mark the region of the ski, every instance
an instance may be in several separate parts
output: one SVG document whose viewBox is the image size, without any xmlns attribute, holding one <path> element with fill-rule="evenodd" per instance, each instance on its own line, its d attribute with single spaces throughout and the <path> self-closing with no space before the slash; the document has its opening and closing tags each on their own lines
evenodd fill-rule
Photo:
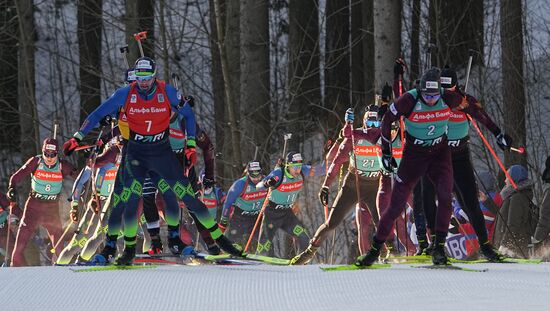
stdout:
<svg viewBox="0 0 550 311">
<path fill-rule="evenodd" d="M 540 264 L 542 261 L 542 259 L 529 259 L 509 258 L 504 258 L 503 261 L 499 262 L 492 262 L 486 259 L 472 260 L 464 260 L 452 259 L 451 257 L 450 261 L 454 263 L 472 264 L 481 263 L 504 263 L 525 264 Z"/>
<path fill-rule="evenodd" d="M 159 265 L 157 264 L 151 264 L 147 265 L 143 265 L 121 266 L 114 265 L 102 266 L 97 266 L 81 269 L 71 269 L 74 273 L 85 272 L 108 271 L 115 270 L 132 270 L 149 269 L 153 269 L 159 267 Z"/>
<path fill-rule="evenodd" d="M 378 264 L 374 264 L 370 266 L 364 266 L 348 265 L 326 266 L 320 266 L 320 270 L 327 272 L 341 271 L 354 270 L 360 270 L 377 269 L 381 269 L 390 268 L 391 264 L 384 263 L 380 263 Z"/>
<path fill-rule="evenodd" d="M 291 264 L 289 259 L 285 259 L 274 257 L 265 256 L 253 254 L 246 254 L 245 258 L 248 259 L 255 260 L 266 263 L 274 265 L 287 265 Z"/>
<path fill-rule="evenodd" d="M 411 266 L 415 268 L 420 268 L 436 270 L 454 270 L 472 272 L 487 272 L 488 270 L 487 268 L 481 269 L 468 268 L 454 265 L 450 264 L 446 264 L 448 265 L 431 265 Z"/>
</svg>

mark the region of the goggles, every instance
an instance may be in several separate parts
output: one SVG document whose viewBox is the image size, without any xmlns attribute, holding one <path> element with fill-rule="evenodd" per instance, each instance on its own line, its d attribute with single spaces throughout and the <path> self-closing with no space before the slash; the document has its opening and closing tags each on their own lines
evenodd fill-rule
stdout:
<svg viewBox="0 0 550 311">
<path fill-rule="evenodd" d="M 286 165 L 290 168 L 298 169 L 302 168 L 302 163 L 290 163 Z"/>
<path fill-rule="evenodd" d="M 426 100 L 439 100 L 440 96 L 440 94 L 422 94 L 422 97 Z"/>
<path fill-rule="evenodd" d="M 136 75 L 135 77 L 137 81 L 149 81 L 153 79 L 154 77 L 154 75 L 143 75 L 145 76 Z"/>
<path fill-rule="evenodd" d="M 57 155 L 57 153 L 45 152 L 43 154 L 44 157 L 49 158 L 55 158 Z"/>
<path fill-rule="evenodd" d="M 249 176 L 252 178 L 257 178 L 261 176 L 261 172 L 259 171 L 249 171 Z"/>
<path fill-rule="evenodd" d="M 367 120 L 366 123 L 367 127 L 380 127 L 381 123 L 380 121 L 376 120 Z"/>
</svg>

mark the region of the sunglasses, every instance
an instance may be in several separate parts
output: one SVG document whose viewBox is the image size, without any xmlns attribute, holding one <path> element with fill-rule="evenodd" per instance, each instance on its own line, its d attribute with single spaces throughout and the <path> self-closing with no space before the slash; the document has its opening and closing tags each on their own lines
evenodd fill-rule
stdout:
<svg viewBox="0 0 550 311">
<path fill-rule="evenodd" d="M 57 153 L 43 153 L 43 156 L 49 158 L 55 158 L 57 155 Z"/>
</svg>

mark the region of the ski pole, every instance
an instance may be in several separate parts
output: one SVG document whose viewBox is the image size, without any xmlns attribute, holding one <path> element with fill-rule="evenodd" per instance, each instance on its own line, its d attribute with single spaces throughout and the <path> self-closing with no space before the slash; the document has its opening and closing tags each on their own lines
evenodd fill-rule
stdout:
<svg viewBox="0 0 550 311">
<path fill-rule="evenodd" d="M 246 244 L 243 252 L 247 252 L 257 228 L 263 216 L 265 210 L 268 204 L 270 195 L 272 191 L 272 188 L 269 188 L 265 199 L 262 205 L 262 207 L 255 222 L 254 226 Z M 285 151 L 286 153 L 287 141 L 291 138 L 292 134 L 288 133 L 283 135 L 284 141 L 283 154 L 283 158 L 284 156 Z"/>
<path fill-rule="evenodd" d="M 487 140 L 481 131 L 479 127 L 473 118 L 468 114 L 466 114 L 472 125 L 476 131 L 479 135 L 485 145 L 489 150 L 491 154 L 497 162 L 497 163 L 504 173 L 507 179 L 510 180 L 511 185 L 517 190 L 517 186 L 515 182 L 511 177 L 507 171 L 501 160 L 494 150 L 489 144 Z M 469 51 L 469 58 L 468 63 L 466 80 L 464 89 L 464 93 L 467 92 L 470 73 L 474 55 L 474 52 L 471 48 Z M 525 148 L 521 147 L 516 150 L 525 150 Z"/>
<path fill-rule="evenodd" d="M 142 57 L 144 57 L 144 53 L 141 41 L 146 39 L 147 37 L 147 31 L 143 31 L 138 33 L 133 34 L 135 40 L 137 41 L 141 56 Z"/>
<path fill-rule="evenodd" d="M 127 68 L 131 68 L 130 67 L 127 55 L 129 52 L 129 48 L 127 44 L 126 46 L 120 47 L 119 50 L 123 57 L 125 64 Z M 140 46 L 141 48 L 141 45 Z"/>
<path fill-rule="evenodd" d="M 361 197 L 359 183 L 359 171 L 357 167 L 356 150 L 355 137 L 354 133 L 353 124 L 351 122 L 347 124 L 349 125 L 351 130 L 352 152 L 355 165 L 355 171 L 354 175 L 355 179 L 355 184 L 357 199 L 357 204 L 361 209 Z M 373 225 L 376 231 L 377 227 L 377 226 L 372 214 L 369 208 L 367 206 L 367 210 L 370 216 Z M 358 227 L 358 234 L 360 234 L 360 231 Z"/>
<path fill-rule="evenodd" d="M 73 222 L 70 218 L 69 220 L 69 225 L 68 225 L 59 239 L 55 244 L 50 251 L 51 253 L 55 253 L 55 251 L 59 245 L 63 240 L 68 232 L 71 227 L 72 229 Z M 96 143 L 93 148 L 95 148 L 90 155 L 88 159 L 92 159 L 97 150 L 98 144 L 102 136 L 103 130 L 103 126 L 100 130 L 95 143 Z M 92 169 L 92 175 L 90 179 L 90 180 L 92 187 L 92 192 L 93 190 L 93 181 L 94 183 L 93 176 L 93 166 Z M 80 230 L 80 225 L 77 229 L 77 231 Z"/>
<path fill-rule="evenodd" d="M 59 126 L 56 120 L 54 124 L 53 139 L 56 139 L 58 130 L 58 126 Z"/>
<path fill-rule="evenodd" d="M 6 252 L 4 260 L 4 265 L 5 267 L 9 267 L 11 259 L 10 252 L 9 254 L 9 249 L 11 230 L 11 220 L 13 208 L 16 206 L 16 202 L 10 202 L 8 211 L 7 224 L 7 230 L 6 245 L 6 249 L 5 247 Z"/>
<path fill-rule="evenodd" d="M 480 183 L 487 198 L 487 200 L 491 200 L 492 202 L 497 208 L 495 209 L 498 216 L 500 217 L 509 233 L 511 234 L 513 239 L 512 240 L 515 245 L 520 251 L 522 255 L 524 258 L 528 258 L 525 254 L 522 249 L 519 245 L 517 238 L 514 233 L 509 227 L 507 222 L 503 220 L 505 219 L 504 218 L 500 212 L 499 208 L 496 204 L 493 199 L 490 195 L 489 192 L 483 182 L 480 182 Z M 475 173 L 477 180 L 481 180 L 475 169 L 473 169 L 474 175 Z"/>
</svg>

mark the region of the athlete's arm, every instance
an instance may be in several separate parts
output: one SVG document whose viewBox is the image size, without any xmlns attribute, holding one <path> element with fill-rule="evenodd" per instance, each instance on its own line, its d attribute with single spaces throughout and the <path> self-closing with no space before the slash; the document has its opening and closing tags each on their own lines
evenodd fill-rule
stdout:
<svg viewBox="0 0 550 311">
<path fill-rule="evenodd" d="M 92 174 L 91 169 L 90 167 L 86 166 L 80 173 L 76 179 L 73 185 L 72 192 L 70 199 L 72 201 L 76 200 L 79 201 L 81 196 L 83 192 L 83 189 L 86 183 L 90 178 Z"/>
<path fill-rule="evenodd" d="M 233 205 L 245 188 L 247 181 L 240 179 L 233 183 L 228 192 L 224 203 L 221 215 L 221 222 L 229 222 L 232 213 Z"/>
<path fill-rule="evenodd" d="M 92 129 L 96 127 L 103 118 L 108 115 L 114 116 L 118 111 L 126 102 L 130 90 L 130 86 L 125 86 L 117 90 L 104 102 L 89 115 L 83 123 L 78 132 L 72 135 L 80 140 L 88 134 Z"/>
<path fill-rule="evenodd" d="M 26 163 L 20 168 L 10 177 L 8 189 L 14 187 L 22 181 L 25 177 L 33 172 L 37 169 L 39 163 L 40 157 L 41 156 L 35 156 L 29 159 L 28 159 Z"/>
<path fill-rule="evenodd" d="M 166 84 L 165 90 L 173 110 L 184 117 L 185 121 L 185 130 L 187 138 L 187 146 L 192 147 L 196 147 L 196 143 L 195 139 L 196 135 L 196 122 L 195 115 L 193 111 L 191 106 L 186 102 L 181 108 L 179 105 L 181 96 L 178 92 L 172 85 Z"/>
<path fill-rule="evenodd" d="M 214 146 L 211 141 L 206 132 L 199 127 L 198 123 L 196 124 L 197 144 L 202 151 L 205 168 L 205 178 L 212 180 L 214 180 L 215 162 L 215 151 Z"/>
<path fill-rule="evenodd" d="M 409 93 L 405 93 L 404 95 L 398 98 L 395 102 L 391 104 L 386 112 L 383 117 L 382 121 L 381 130 L 382 146 L 382 150 L 391 150 L 391 127 L 392 123 L 398 120 L 402 116 L 408 116 L 412 111 L 416 103 L 416 99 L 413 95 Z"/>
</svg>

